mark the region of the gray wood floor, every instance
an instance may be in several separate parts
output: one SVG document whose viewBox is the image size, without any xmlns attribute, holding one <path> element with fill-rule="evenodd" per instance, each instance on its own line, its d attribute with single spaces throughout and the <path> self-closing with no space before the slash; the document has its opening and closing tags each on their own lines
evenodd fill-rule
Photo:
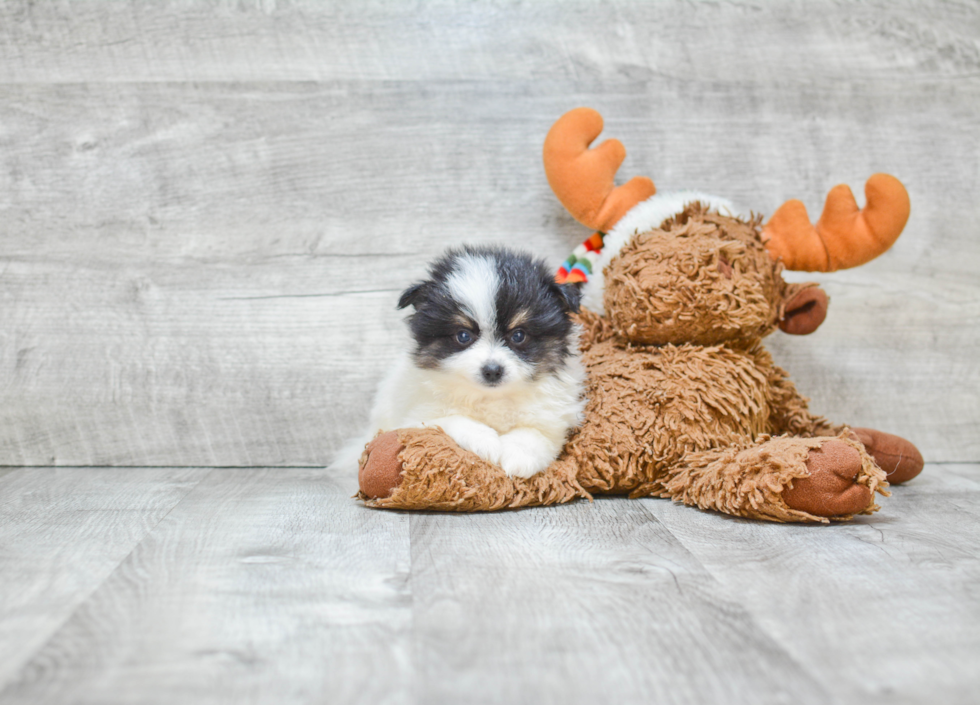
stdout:
<svg viewBox="0 0 980 705">
<path fill-rule="evenodd" d="M 0 10 L 0 703 L 350 702 L 385 703 L 975 703 L 980 683 L 980 6 L 972 2 L 491 2 L 10 2 Z M 332 452 L 364 422 L 373 387 L 403 341 L 396 296 L 449 243 L 495 242 L 532 249 L 557 264 L 586 235 L 549 193 L 538 157 L 546 128 L 565 110 L 583 104 L 598 108 L 629 151 L 622 175 L 648 174 L 662 190 L 699 187 L 767 215 L 787 198 L 801 198 L 816 215 L 829 188 L 842 180 L 857 190 L 873 171 L 893 172 L 907 184 L 914 208 L 904 235 L 888 254 L 857 270 L 815 276 L 833 298 L 827 322 L 813 337 L 771 337 L 769 347 L 821 414 L 910 437 L 928 460 L 923 476 L 881 500 L 883 511 L 848 524 L 801 528 L 737 520 L 652 500 L 607 499 L 552 508 L 474 516 L 369 511 L 353 501 L 355 474 L 324 470 Z"/>
</svg>

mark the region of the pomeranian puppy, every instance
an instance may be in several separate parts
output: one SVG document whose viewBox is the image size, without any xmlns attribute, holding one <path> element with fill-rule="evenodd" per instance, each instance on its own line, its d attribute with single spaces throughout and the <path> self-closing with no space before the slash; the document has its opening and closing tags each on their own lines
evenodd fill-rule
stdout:
<svg viewBox="0 0 980 705">
<path fill-rule="evenodd" d="M 584 404 L 584 370 L 580 362 L 577 340 L 579 331 L 569 315 L 578 310 L 580 294 L 576 285 L 559 285 L 545 263 L 526 254 L 495 247 L 467 247 L 451 249 L 429 267 L 428 278 L 409 287 L 399 298 L 398 309 L 413 307 L 408 323 L 414 344 L 401 357 L 379 385 L 364 442 L 380 432 L 410 427 L 439 427 L 465 449 L 502 468 L 507 475 L 528 478 L 548 467 L 558 456 L 570 431 L 581 423 Z"/>
</svg>

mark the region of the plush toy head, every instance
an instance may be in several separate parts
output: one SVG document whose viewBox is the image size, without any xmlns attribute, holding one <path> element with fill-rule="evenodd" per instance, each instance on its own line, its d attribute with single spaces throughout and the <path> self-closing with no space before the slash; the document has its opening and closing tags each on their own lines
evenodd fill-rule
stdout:
<svg viewBox="0 0 980 705">
<path fill-rule="evenodd" d="M 847 186 L 834 187 L 818 224 L 812 226 L 800 201 L 786 202 L 764 227 L 759 218 L 739 219 L 729 201 L 697 193 L 657 194 L 651 180 L 638 177 L 619 187 L 612 186 L 615 173 L 625 156 L 625 149 L 614 139 L 589 150 L 589 146 L 602 130 L 602 119 L 596 111 L 581 107 L 562 116 L 549 131 L 544 148 L 545 169 L 554 192 L 576 219 L 598 231 L 580 247 L 559 272 L 559 280 L 584 282 L 584 305 L 606 315 L 616 334 L 635 344 L 748 344 L 779 328 L 795 335 L 814 331 L 826 316 L 827 296 L 816 284 L 787 284 L 780 275 L 784 268 L 811 271 L 827 271 L 856 266 L 884 252 L 899 236 L 909 214 L 908 195 L 899 181 L 883 173 L 872 176 L 866 187 L 868 206 L 859 211 Z"/>
<path fill-rule="evenodd" d="M 770 258 L 761 240 L 759 220 L 747 222 L 711 211 L 697 202 L 655 230 L 636 234 L 610 262 L 605 274 L 604 308 L 607 318 L 619 335 L 636 344 L 692 344 L 747 343 L 762 338 L 780 325 L 789 332 L 801 334 L 814 331 L 826 315 L 827 296 L 815 285 L 789 285 L 781 278 L 782 264 Z"/>
</svg>

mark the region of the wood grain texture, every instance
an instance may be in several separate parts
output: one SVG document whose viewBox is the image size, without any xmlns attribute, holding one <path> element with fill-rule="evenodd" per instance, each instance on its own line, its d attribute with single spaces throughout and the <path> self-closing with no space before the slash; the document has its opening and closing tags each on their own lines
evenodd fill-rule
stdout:
<svg viewBox="0 0 980 705">
<path fill-rule="evenodd" d="M 822 531 L 732 520 L 724 531 L 707 530 L 682 507 L 658 502 L 646 503 L 649 509 L 759 623 L 761 628 L 842 702 L 885 703 L 974 703 L 980 679 L 980 556 L 980 473 L 977 465 L 953 467 L 928 464 L 922 475 L 907 486 L 896 487 L 879 514 Z"/>
<path fill-rule="evenodd" d="M 402 513 L 369 510 L 350 500 L 352 480 L 317 469 L 25 469 L 2 479 L 3 627 L 29 617 L 38 628 L 29 644 L 6 629 L 2 703 L 244 702 L 431 703 L 480 702 L 536 703 L 647 702 L 680 703 L 973 703 L 980 678 L 975 666 L 980 655 L 980 557 L 980 464 L 929 464 L 921 477 L 898 489 L 880 513 L 845 524 L 797 527 L 739 520 L 657 500 L 605 499 L 550 508 L 477 515 Z M 178 481 L 183 497 L 159 522 L 140 533 L 127 555 L 105 562 L 113 542 L 163 509 L 162 472 L 197 473 L 190 483 Z M 21 556 L 13 583 L 8 568 L 13 555 Z M 11 498 L 23 511 L 10 513 Z"/>
<path fill-rule="evenodd" d="M 147 535 L 210 470 L 141 468 L 113 469 L 72 469 L 41 468 L 12 470 L 0 477 L 0 692 L 30 659 Z"/>
<path fill-rule="evenodd" d="M 76 703 L 273 702 L 407 702 L 406 697 L 393 697 L 411 679 L 408 518 L 400 514 L 369 511 L 352 502 L 350 480 L 339 482 L 318 469 L 215 469 L 159 523 L 57 630 L 0 694 L 3 703 L 72 702 Z M 81 549 L 74 560 L 83 563 L 91 557 Z"/>
<path fill-rule="evenodd" d="M 541 510 L 466 516 L 412 515 L 412 579 L 418 702 L 537 703 L 680 703 L 723 702 L 734 703 L 831 702 L 828 689 L 771 639 L 737 603 L 731 602 L 712 576 L 641 503 L 604 499 Z M 713 524 L 719 519 L 705 514 L 702 523 Z"/>
<path fill-rule="evenodd" d="M 366 79 L 382 81 L 524 79 L 573 80 L 582 83 L 634 83 L 669 75 L 685 80 L 792 82 L 849 80 L 857 75 L 906 77 L 912 71 L 927 77 L 974 76 L 980 63 L 980 19 L 973 3 L 935 0 L 926 4 L 819 0 L 774 4 L 755 0 L 728 2 L 652 3 L 635 0 L 548 2 L 442 0 L 424 3 L 397 3 L 375 0 L 350 3 L 309 0 L 219 0 L 190 3 L 171 0 L 151 3 L 60 0 L 46 3 L 6 2 L 0 13 L 0 82 L 85 82 L 96 76 L 112 81 L 312 81 Z"/>
<path fill-rule="evenodd" d="M 57 464 L 124 465 L 136 461 L 175 465 L 326 464 L 332 444 L 340 444 L 366 413 L 364 391 L 382 372 L 390 345 L 394 291 L 337 294 L 322 290 L 324 265 L 313 260 L 310 265 L 289 267 L 290 272 L 259 266 L 131 266 L 118 271 L 110 264 L 93 268 L 28 266 L 24 297 L 38 291 L 35 276 L 44 269 L 78 292 L 68 303 L 51 301 L 43 291 L 42 300 L 8 311 L 11 316 L 31 315 L 3 357 L 18 381 L 8 389 L 8 399 L 24 401 L 5 408 L 4 461 L 30 464 L 42 456 Z M 334 354 L 337 340 L 355 347 L 359 359 Z M 8 291 L 15 290 L 15 275 L 8 269 Z"/>
</svg>

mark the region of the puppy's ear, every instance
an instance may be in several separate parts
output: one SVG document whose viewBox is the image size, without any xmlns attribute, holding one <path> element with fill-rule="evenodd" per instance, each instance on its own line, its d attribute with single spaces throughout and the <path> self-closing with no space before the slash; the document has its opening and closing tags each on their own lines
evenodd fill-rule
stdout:
<svg viewBox="0 0 980 705">
<path fill-rule="evenodd" d="M 416 306 L 426 298 L 431 283 L 427 281 L 415 283 L 403 292 L 400 297 L 397 305 L 397 309 L 403 309 L 410 305 Z"/>
<path fill-rule="evenodd" d="M 576 283 L 566 284 L 559 284 L 555 283 L 550 286 L 561 302 L 565 311 L 575 313 L 579 312 L 581 297 L 581 285 Z"/>
</svg>

